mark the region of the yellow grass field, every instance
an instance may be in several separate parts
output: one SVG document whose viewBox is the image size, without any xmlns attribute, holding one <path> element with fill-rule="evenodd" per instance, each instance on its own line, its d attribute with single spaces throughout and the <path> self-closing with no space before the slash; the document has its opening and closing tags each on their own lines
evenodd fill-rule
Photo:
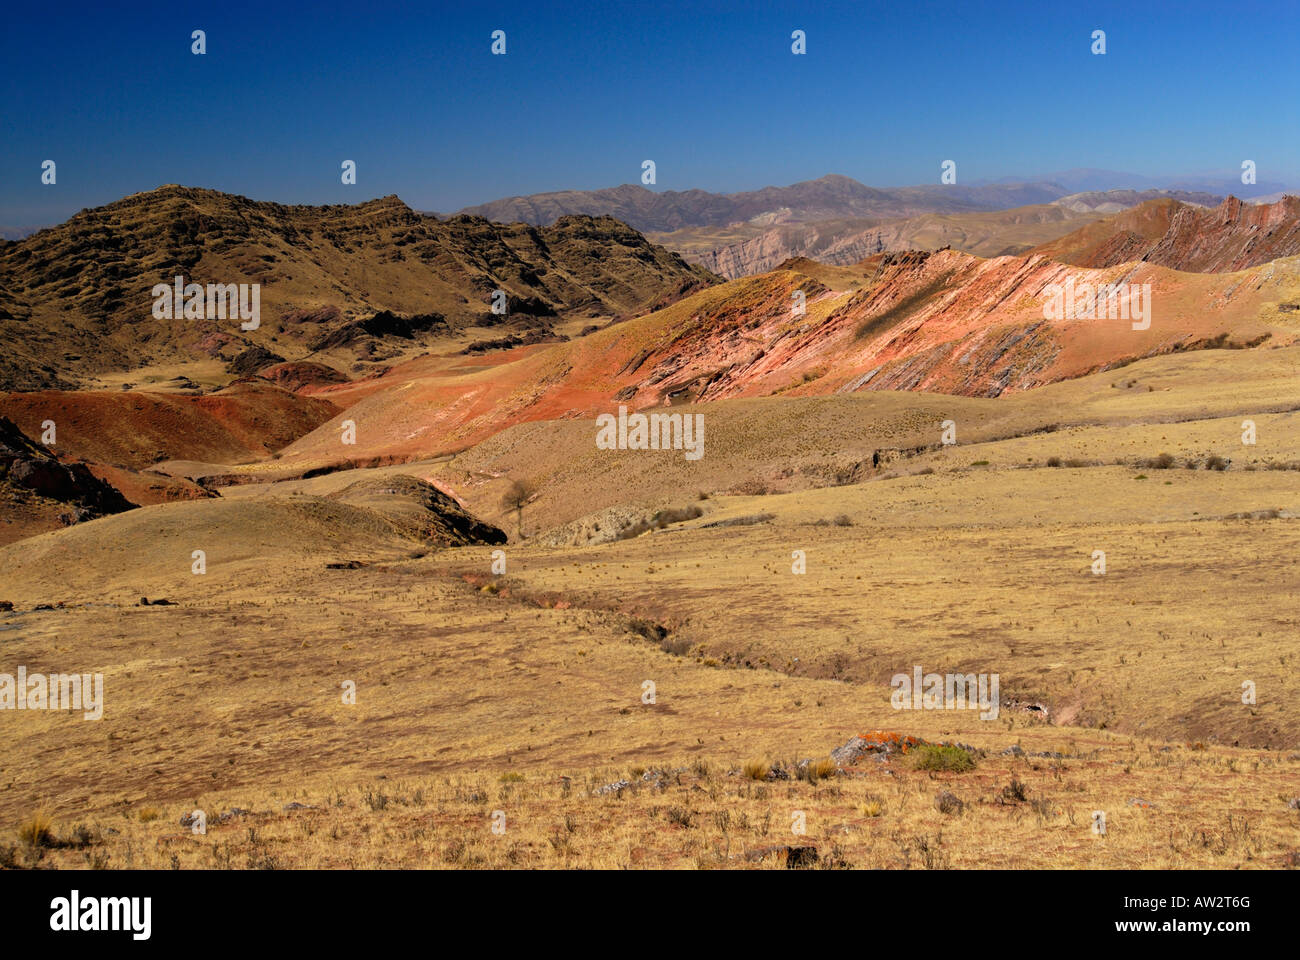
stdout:
<svg viewBox="0 0 1300 960">
<path fill-rule="evenodd" d="M 1 548 L 0 671 L 103 673 L 103 720 L 55 710 L 9 713 L 0 758 L 0 862 L 23 866 L 136 867 L 1193 868 L 1280 868 L 1300 860 L 1300 687 L 1296 642 L 1300 596 L 1291 586 L 1300 539 L 1299 381 L 1295 348 L 1169 355 L 1000 400 L 885 394 L 706 404 L 706 456 L 691 464 L 679 452 L 595 451 L 591 420 L 522 425 L 452 458 L 365 470 L 365 476 L 432 478 L 512 537 L 506 546 L 437 547 L 410 533 L 414 506 L 400 491 L 337 499 L 358 472 L 223 488 L 221 499 L 162 504 L 86 523 Z M 891 677 L 923 672 L 998 675 L 1001 703 L 994 720 L 971 710 L 894 709 Z M 830 752 L 873 730 L 948 745 L 832 762 Z M 510 478 L 530 479 L 539 492 L 518 517 L 500 502 Z M 621 540 L 619 531 L 672 508 L 662 527 Z M 941 420 L 956 420 L 958 444 L 939 444 Z M 1255 421 L 1257 443 L 1242 444 L 1243 419 Z M 192 573 L 192 551 L 205 550 L 206 574 Z M 203 810 L 205 834 L 180 823 Z"/>
</svg>

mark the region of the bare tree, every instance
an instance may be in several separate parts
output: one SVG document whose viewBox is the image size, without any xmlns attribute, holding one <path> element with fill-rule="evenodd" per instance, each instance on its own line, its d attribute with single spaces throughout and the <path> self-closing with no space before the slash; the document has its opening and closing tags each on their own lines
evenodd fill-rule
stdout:
<svg viewBox="0 0 1300 960">
<path fill-rule="evenodd" d="M 512 481 L 502 499 L 502 508 L 507 511 L 515 510 L 517 519 L 517 533 L 519 538 L 523 540 L 522 527 L 522 511 L 525 505 L 535 496 L 536 492 L 534 485 L 527 481 L 517 479 Z"/>
</svg>

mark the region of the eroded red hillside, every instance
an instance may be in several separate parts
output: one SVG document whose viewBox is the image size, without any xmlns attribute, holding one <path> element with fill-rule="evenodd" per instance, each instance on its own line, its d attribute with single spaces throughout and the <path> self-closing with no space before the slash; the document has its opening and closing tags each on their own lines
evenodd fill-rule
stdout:
<svg viewBox="0 0 1300 960">
<path fill-rule="evenodd" d="M 1207 208 L 1167 199 L 1154 200 L 1089 225 L 1055 241 L 1037 247 L 1032 251 L 1073 265 L 1104 268 L 1138 260 L 1182 271 L 1220 273 L 1240 270 L 1300 254 L 1300 197 L 1286 196 L 1274 203 L 1251 205 L 1231 196 L 1217 207 Z"/>
<path fill-rule="evenodd" d="M 826 394 L 866 389 L 933 391 L 971 396 L 995 396 L 1070 378 L 1145 356 L 1221 343 L 1287 342 L 1295 337 L 1296 319 L 1278 306 L 1300 293 L 1298 262 L 1282 261 L 1234 274 L 1186 274 L 1147 264 L 1128 264 L 1100 270 L 1081 269 L 1036 256 L 981 259 L 952 251 L 886 255 L 867 262 L 870 279 L 858 289 L 834 289 L 798 270 L 781 270 L 711 288 L 655 314 L 605 329 L 574 341 L 470 360 L 463 357 L 420 357 L 369 383 L 363 397 L 347 384 L 323 393 L 338 400 L 351 393 L 356 402 L 341 415 L 285 449 L 280 466 L 325 462 L 376 463 L 459 450 L 518 422 L 593 416 L 625 404 L 632 410 L 737 397 Z M 1131 318 L 1046 319 L 1044 305 L 1052 284 L 1149 284 L 1152 305 L 1150 326 L 1135 330 Z M 356 423 L 356 444 L 343 444 L 342 420 Z M 797 290 L 807 299 L 806 315 L 791 311 Z"/>
</svg>

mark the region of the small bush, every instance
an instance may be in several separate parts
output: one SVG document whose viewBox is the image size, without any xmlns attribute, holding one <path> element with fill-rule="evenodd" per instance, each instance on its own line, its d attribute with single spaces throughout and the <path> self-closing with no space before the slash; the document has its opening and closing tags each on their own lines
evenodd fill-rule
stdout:
<svg viewBox="0 0 1300 960">
<path fill-rule="evenodd" d="M 1052 456 L 1047 459 L 1046 466 L 1056 468 L 1062 466 L 1062 461 L 1060 457 L 1056 456 Z"/>
<path fill-rule="evenodd" d="M 1222 471 L 1226 469 L 1228 464 L 1226 460 L 1219 456 L 1215 455 L 1209 457 L 1206 462 L 1205 469 L 1212 470 Z"/>
<path fill-rule="evenodd" d="M 922 745 L 916 748 L 910 754 L 913 767 L 919 770 L 950 772 L 965 772 L 975 768 L 975 761 L 970 752 L 955 746 Z"/>
<path fill-rule="evenodd" d="M 853 526 L 853 521 L 847 514 L 840 514 L 835 517 L 833 522 L 836 526 L 847 527 Z"/>
<path fill-rule="evenodd" d="M 661 648 L 664 652 L 674 656 L 684 656 L 688 654 L 692 646 L 692 642 L 687 638 L 669 636 L 664 637 L 661 643 Z"/>
<path fill-rule="evenodd" d="M 640 520 L 621 531 L 618 535 L 618 539 L 623 540 L 632 539 L 652 530 L 663 529 L 672 524 L 702 516 L 702 510 L 697 506 L 692 505 L 684 508 L 671 508 L 658 511 L 649 518 Z"/>
<path fill-rule="evenodd" d="M 742 773 L 745 778 L 753 780 L 765 780 L 770 772 L 770 767 L 765 761 L 750 761 L 745 763 L 742 769 Z"/>
<path fill-rule="evenodd" d="M 157 809 L 150 807 L 146 807 L 139 810 L 139 820 L 143 823 L 151 822 L 157 819 L 160 815 Z"/>
<path fill-rule="evenodd" d="M 694 820 L 694 814 L 690 811 L 682 807 L 676 806 L 671 806 L 666 812 L 666 816 L 669 822 L 689 829 L 693 826 Z"/>
</svg>

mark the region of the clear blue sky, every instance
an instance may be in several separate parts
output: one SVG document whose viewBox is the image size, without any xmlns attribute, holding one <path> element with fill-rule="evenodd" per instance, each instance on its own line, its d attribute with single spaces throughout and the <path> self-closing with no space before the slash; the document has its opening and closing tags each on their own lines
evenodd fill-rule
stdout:
<svg viewBox="0 0 1300 960">
<path fill-rule="evenodd" d="M 1033 175 L 1080 166 L 1164 177 L 1185 174 L 1236 176 L 1243 158 L 1257 161 L 1259 179 L 1300 183 L 1300 10 L 1295 2 L 984 3 L 967 0 L 768 5 L 757 1 L 723 4 L 609 3 L 595 13 L 582 3 L 360 3 L 273 4 L 8 3 L 0 39 L 3 73 L 0 103 L 0 225 L 46 224 L 137 191 L 176 181 L 289 203 L 354 202 L 395 192 L 414 208 L 445 211 L 507 195 L 638 182 L 642 159 L 658 163 L 658 189 L 744 190 L 840 172 L 878 187 L 936 181 L 941 160 L 955 159 L 961 180 Z M 358 185 L 340 184 L 340 162 L 357 161 Z M 507 56 L 490 55 L 490 33 L 507 31 Z M 40 163 L 57 161 L 57 186 L 40 185 Z M 1107 55 L 1089 53 L 1093 29 L 1107 31 Z M 806 30 L 808 55 L 792 56 L 790 34 Z M 193 29 L 206 30 L 207 55 L 190 54 Z"/>
</svg>

